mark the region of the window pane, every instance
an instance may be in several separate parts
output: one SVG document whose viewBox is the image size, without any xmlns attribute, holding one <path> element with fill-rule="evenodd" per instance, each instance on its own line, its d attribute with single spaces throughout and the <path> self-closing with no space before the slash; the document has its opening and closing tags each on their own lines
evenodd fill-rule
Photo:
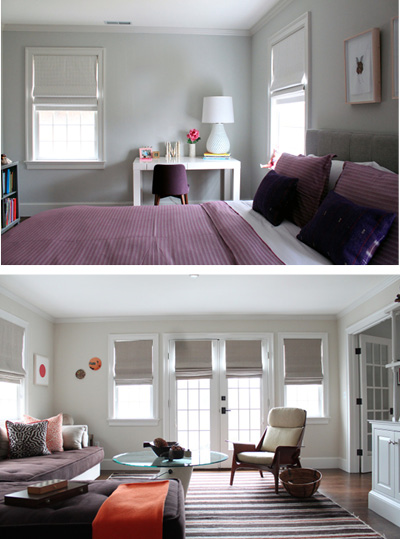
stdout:
<svg viewBox="0 0 400 539">
<path fill-rule="evenodd" d="M 297 407 L 305 409 L 308 417 L 320 417 L 323 415 L 322 394 L 322 385 L 312 384 L 307 385 L 285 385 L 285 406 L 290 407 Z"/>
<path fill-rule="evenodd" d="M 191 450 L 210 449 L 210 379 L 193 379 L 191 380 L 177 380 L 176 384 L 177 392 L 177 441 L 184 447 Z"/>
<path fill-rule="evenodd" d="M 228 439 L 234 441 L 252 442 L 257 443 L 260 437 L 261 425 L 261 379 L 256 377 L 252 378 L 240 377 L 242 378 L 228 378 L 228 397 L 227 406 L 230 411 L 228 415 Z"/>
<path fill-rule="evenodd" d="M 152 385 L 139 384 L 135 385 L 133 384 L 129 385 L 116 386 L 115 418 L 120 419 L 147 419 L 152 418 Z"/>
<path fill-rule="evenodd" d="M 297 155 L 305 152 L 305 92 L 294 92 L 271 98 L 271 153 L 274 149 L 278 154 L 285 152 Z"/>
<path fill-rule="evenodd" d="M 20 384 L 16 383 L 0 381 L 0 420 L 5 421 L 6 419 L 13 420 L 19 419 L 21 414 L 19 408 L 19 396 Z"/>
</svg>

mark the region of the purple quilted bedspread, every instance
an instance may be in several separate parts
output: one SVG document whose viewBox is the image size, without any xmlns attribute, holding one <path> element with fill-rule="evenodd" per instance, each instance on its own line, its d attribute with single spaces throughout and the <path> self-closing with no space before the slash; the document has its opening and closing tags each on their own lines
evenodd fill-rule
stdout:
<svg viewBox="0 0 400 539">
<path fill-rule="evenodd" d="M 83 206 L 75 206 L 63 209 L 50 210 L 36 215 L 15 227 L 2 236 L 2 264 L 11 265 L 278 265 L 283 263 L 254 231 L 250 225 L 224 202 L 208 202 L 200 205 L 174 205 L 106 208 Z"/>
</svg>

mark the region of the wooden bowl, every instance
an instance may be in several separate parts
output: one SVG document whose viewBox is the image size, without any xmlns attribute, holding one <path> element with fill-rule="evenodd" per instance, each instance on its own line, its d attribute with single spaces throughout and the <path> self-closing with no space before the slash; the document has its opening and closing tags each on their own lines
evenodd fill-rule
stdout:
<svg viewBox="0 0 400 539">
<path fill-rule="evenodd" d="M 303 468 L 289 468 L 280 473 L 280 478 L 285 488 L 290 495 L 301 498 L 311 497 L 318 489 L 323 475 L 318 470 Z"/>
</svg>

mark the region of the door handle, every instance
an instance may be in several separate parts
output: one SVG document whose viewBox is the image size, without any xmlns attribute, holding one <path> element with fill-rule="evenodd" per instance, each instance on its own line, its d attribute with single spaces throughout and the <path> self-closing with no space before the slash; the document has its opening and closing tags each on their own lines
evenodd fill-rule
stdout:
<svg viewBox="0 0 400 539">
<path fill-rule="evenodd" d="M 231 411 L 230 409 L 226 409 L 226 407 L 222 407 L 221 410 L 221 414 L 226 414 L 226 413 Z"/>
</svg>

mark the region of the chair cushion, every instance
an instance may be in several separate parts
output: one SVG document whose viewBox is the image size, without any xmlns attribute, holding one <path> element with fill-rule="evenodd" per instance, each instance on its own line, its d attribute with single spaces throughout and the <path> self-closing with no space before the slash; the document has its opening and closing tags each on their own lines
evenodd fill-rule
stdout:
<svg viewBox="0 0 400 539">
<path fill-rule="evenodd" d="M 303 427 L 305 420 L 305 411 L 301 409 L 297 408 L 283 407 L 277 407 L 270 410 L 268 418 L 268 425 L 275 427 L 286 427 L 290 428 L 297 427 Z"/>
<path fill-rule="evenodd" d="M 269 452 L 265 451 L 255 451 L 253 452 L 242 452 L 237 455 L 238 460 L 245 463 L 263 465 L 271 465 L 274 457 L 274 453 Z"/>
<path fill-rule="evenodd" d="M 262 450 L 269 452 L 274 452 L 278 446 L 296 446 L 299 440 L 302 431 L 302 427 L 290 428 L 281 428 L 269 426 L 266 433 L 262 446 Z"/>
</svg>

